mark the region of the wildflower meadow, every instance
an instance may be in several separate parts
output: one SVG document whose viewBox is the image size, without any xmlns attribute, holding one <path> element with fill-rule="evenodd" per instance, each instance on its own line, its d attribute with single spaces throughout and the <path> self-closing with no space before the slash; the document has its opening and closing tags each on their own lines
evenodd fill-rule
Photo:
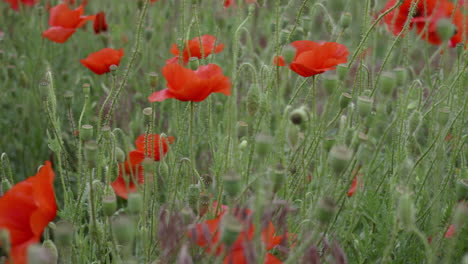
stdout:
<svg viewBox="0 0 468 264">
<path fill-rule="evenodd" d="M 0 0 L 0 264 L 147 264 L 314 264 L 381 263 L 468 264 L 468 23 L 468 0 Z"/>
</svg>

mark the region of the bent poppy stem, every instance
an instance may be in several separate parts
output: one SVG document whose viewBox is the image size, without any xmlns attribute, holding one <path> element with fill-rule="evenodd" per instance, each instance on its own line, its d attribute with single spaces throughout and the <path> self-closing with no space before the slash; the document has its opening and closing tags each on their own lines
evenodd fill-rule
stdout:
<svg viewBox="0 0 468 264">
<path fill-rule="evenodd" d="M 112 85 L 111 90 L 105 99 L 103 103 L 99 112 L 98 119 L 97 134 L 100 135 L 101 135 L 102 122 L 102 117 L 105 109 L 110 99 L 114 93 L 115 92 L 116 84 L 116 76 L 113 72 L 112 77 Z M 100 136 L 99 136 L 100 138 L 102 137 Z M 107 114 L 106 117 L 107 119 Z"/>
</svg>

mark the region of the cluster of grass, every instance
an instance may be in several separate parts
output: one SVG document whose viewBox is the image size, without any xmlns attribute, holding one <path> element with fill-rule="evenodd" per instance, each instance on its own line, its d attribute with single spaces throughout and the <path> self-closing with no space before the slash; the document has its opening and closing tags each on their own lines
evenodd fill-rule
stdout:
<svg viewBox="0 0 468 264">
<path fill-rule="evenodd" d="M 272 220 L 278 230 L 296 234 L 294 246 L 288 245 L 289 251 L 273 250 L 273 254 L 287 263 L 296 263 L 315 250 L 327 263 L 376 263 L 460 263 L 467 251 L 466 207 L 461 200 L 466 199 L 468 171 L 468 92 L 467 52 L 462 47 L 434 46 L 420 39 L 414 31 L 401 36 L 392 36 L 378 19 L 385 1 L 305 0 L 266 0 L 250 5 L 237 1 L 237 7 L 224 8 L 220 0 L 180 1 L 89 1 L 85 13 L 105 12 L 110 31 L 95 36 L 88 24 L 64 44 L 56 44 L 40 37 L 47 26 L 48 14 L 43 4 L 15 12 L 0 2 L 0 82 L 0 140 L 2 189 L 34 173 L 38 165 L 49 159 L 53 161 L 56 175 L 55 190 L 59 207 L 57 222 L 74 226 L 71 245 L 56 243 L 62 263 L 115 263 L 119 260 L 138 263 L 191 263 L 209 263 L 222 262 L 222 258 L 208 254 L 189 239 L 186 227 L 213 217 L 213 213 L 198 216 L 201 207 L 211 207 L 214 201 L 234 207 L 251 208 L 255 226 L 262 226 L 262 222 Z M 171 45 L 205 34 L 214 35 L 226 47 L 223 51 L 188 65 L 216 63 L 232 81 L 232 96 L 213 94 L 199 104 L 170 100 L 159 103 L 148 103 L 147 96 L 166 87 L 160 70 L 171 56 Z M 148 164 L 152 181 L 140 187 L 143 209 L 119 198 L 117 211 L 111 216 L 105 216 L 102 209 L 109 190 L 109 183 L 117 177 L 116 147 L 131 152 L 136 137 L 146 132 L 176 137 L 163 161 Z M 346 45 L 350 51 L 349 64 L 311 78 L 302 78 L 287 67 L 273 66 L 273 57 L 282 53 L 293 40 L 335 41 Z M 104 47 L 124 48 L 125 55 L 116 74 L 95 75 L 80 64 L 79 60 Z M 114 86 L 118 88 L 125 77 L 126 81 L 111 112 L 110 104 L 103 107 L 105 116 L 110 113 L 110 129 L 99 129 L 99 111 Z M 93 125 L 96 145 L 90 146 L 76 132 L 84 125 Z M 259 257 L 265 250 L 257 228 L 253 248 Z M 347 192 L 357 176 L 357 189 L 349 198 Z M 448 227 L 456 223 L 455 235 L 445 238 Z M 130 233 L 120 245 L 119 233 Z M 353 19 L 349 26 L 344 24 L 343 17 Z"/>
</svg>

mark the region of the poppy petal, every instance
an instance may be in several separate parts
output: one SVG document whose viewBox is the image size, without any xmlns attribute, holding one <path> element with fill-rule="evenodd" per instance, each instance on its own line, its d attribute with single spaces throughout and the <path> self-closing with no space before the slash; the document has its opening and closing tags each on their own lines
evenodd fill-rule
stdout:
<svg viewBox="0 0 468 264">
<path fill-rule="evenodd" d="M 42 37 L 44 37 L 54 42 L 59 43 L 63 43 L 67 41 L 75 32 L 76 30 L 73 28 L 67 28 L 56 26 L 52 27 L 50 27 L 50 28 L 43 32 Z"/>
</svg>

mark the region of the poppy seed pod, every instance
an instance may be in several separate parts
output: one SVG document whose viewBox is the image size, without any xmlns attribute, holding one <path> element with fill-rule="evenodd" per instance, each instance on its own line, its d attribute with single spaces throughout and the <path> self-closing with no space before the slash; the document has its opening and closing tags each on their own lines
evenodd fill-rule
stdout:
<svg viewBox="0 0 468 264">
<path fill-rule="evenodd" d="M 357 108 L 360 115 L 362 118 L 369 116 L 372 111 L 373 103 L 373 99 L 367 96 L 359 96 L 357 100 Z"/>
<path fill-rule="evenodd" d="M 232 198 L 237 197 L 237 196 L 240 192 L 241 188 L 241 178 L 239 174 L 235 172 L 231 171 L 230 171 L 223 177 L 224 185 L 224 189 L 227 195 Z"/>
<path fill-rule="evenodd" d="M 133 192 L 128 195 L 128 201 L 127 208 L 130 213 L 134 215 L 136 215 L 140 213 L 143 209 L 143 198 L 141 194 L 137 192 Z"/>
<path fill-rule="evenodd" d="M 53 255 L 48 248 L 44 247 L 39 244 L 34 244 L 30 246 L 29 246 L 27 250 L 27 263 L 30 264 L 53 264 L 57 263 L 57 260 L 54 261 L 54 257 Z"/>
<path fill-rule="evenodd" d="M 348 12 L 345 12 L 341 14 L 340 21 L 340 26 L 344 29 L 348 28 L 350 25 L 352 21 L 352 14 Z"/>
<path fill-rule="evenodd" d="M 457 199 L 458 201 L 467 200 L 468 202 L 468 179 L 459 179 L 456 183 L 456 189 Z M 466 173 L 467 169 L 466 168 L 462 170 Z"/>
<path fill-rule="evenodd" d="M 249 127 L 247 123 L 243 121 L 238 121 L 237 124 L 237 136 L 240 140 L 240 138 L 248 136 L 249 132 L 248 134 Z"/>
<path fill-rule="evenodd" d="M 415 210 L 414 205 L 409 194 L 405 193 L 406 194 L 401 195 L 399 200 L 398 211 L 398 218 L 403 229 L 409 229 L 413 227 L 415 220 Z"/>
<path fill-rule="evenodd" d="M 338 86 L 339 82 L 339 80 L 333 77 L 329 77 L 331 78 L 324 78 L 322 81 L 324 87 L 327 94 L 330 95 L 335 91 Z"/>
<path fill-rule="evenodd" d="M 293 124 L 298 125 L 304 125 L 309 120 L 308 115 L 304 106 L 299 108 L 295 109 L 289 114 L 289 118 Z"/>
<path fill-rule="evenodd" d="M 252 84 L 250 87 L 250 88 L 247 95 L 247 111 L 250 116 L 254 116 L 257 112 L 259 108 L 260 100 L 260 92 L 257 86 L 258 85 Z"/>
<path fill-rule="evenodd" d="M 345 109 L 349 104 L 352 100 L 352 95 L 346 92 L 343 92 L 340 96 L 339 101 L 340 107 L 341 109 Z"/>
<path fill-rule="evenodd" d="M 345 65 L 337 65 L 337 75 L 340 81 L 341 79 L 342 81 L 346 79 L 347 74 L 348 70 L 348 67 Z"/>
<path fill-rule="evenodd" d="M 437 33 L 439 37 L 442 41 L 447 41 L 451 39 L 456 33 L 457 28 L 456 27 L 450 20 L 451 19 L 439 19 L 437 22 Z"/>
<path fill-rule="evenodd" d="M 223 226 L 221 238 L 222 242 L 229 248 L 237 239 L 239 235 L 243 228 L 242 223 L 241 223 L 233 216 L 229 214 L 223 218 Z"/>
<path fill-rule="evenodd" d="M 279 191 L 283 185 L 285 181 L 286 177 L 286 172 L 282 164 L 278 164 L 271 174 L 271 179 L 273 183 L 273 192 L 275 193 Z"/>
<path fill-rule="evenodd" d="M 151 72 L 147 74 L 147 78 L 149 83 L 152 88 L 153 86 L 153 88 L 157 86 L 159 79 L 159 74 L 155 72 Z"/>
<path fill-rule="evenodd" d="M 112 76 L 116 76 L 117 74 L 118 66 L 114 64 L 113 64 L 109 66 L 109 69 L 112 75 Z"/>
<path fill-rule="evenodd" d="M 405 68 L 399 67 L 400 68 L 395 68 L 394 71 L 396 79 L 398 85 L 401 85 L 405 83 L 408 77 L 408 72 Z"/>
<path fill-rule="evenodd" d="M 396 78 L 394 73 L 390 72 L 385 72 L 387 73 L 383 73 L 380 79 L 380 89 L 384 95 L 391 95 L 396 86 L 397 83 Z"/>
<path fill-rule="evenodd" d="M 347 147 L 342 145 L 336 145 L 338 146 L 333 146 L 329 154 L 329 161 L 330 165 L 335 173 L 336 174 L 338 175 L 342 173 L 347 167 L 353 156 L 353 151 Z"/>
<path fill-rule="evenodd" d="M 116 147 L 115 150 L 115 159 L 117 162 L 118 163 L 122 163 L 124 162 L 126 157 L 125 158 L 125 154 L 124 152 L 120 147 Z"/>
<path fill-rule="evenodd" d="M 91 87 L 90 84 L 86 83 L 82 85 L 83 92 L 85 96 L 89 96 L 90 94 Z"/>
<path fill-rule="evenodd" d="M 80 127 L 80 133 L 79 131 L 80 136 L 83 141 L 88 141 L 92 139 L 93 137 L 93 126 L 88 124 L 84 124 L 86 125 L 82 125 L 81 129 Z"/>
<path fill-rule="evenodd" d="M 147 125 L 150 125 L 151 124 L 153 111 L 151 107 L 148 107 L 144 108 L 142 112 L 144 116 L 144 120 Z"/>
<path fill-rule="evenodd" d="M 51 254 L 51 263 L 57 263 L 58 259 L 58 252 L 57 248 L 53 242 L 52 240 L 45 240 L 42 245 L 44 248 L 48 249 L 48 250 Z"/>
<path fill-rule="evenodd" d="M 337 209 L 336 204 L 331 198 L 326 197 L 321 199 L 318 204 L 318 208 L 317 215 L 318 220 L 322 225 L 326 225 L 331 222 L 335 214 Z"/>
<path fill-rule="evenodd" d="M 197 184 L 191 184 L 189 187 L 188 191 L 187 198 L 190 208 L 192 208 L 193 211 L 196 211 L 198 206 L 198 200 L 200 196 L 201 191 L 200 190 L 200 186 Z"/>
<path fill-rule="evenodd" d="M 66 247 L 72 245 L 73 236 L 74 232 L 74 228 L 72 224 L 68 222 L 64 221 L 60 221 L 56 223 L 56 228 L 54 231 L 54 240 L 56 244 L 62 247 Z"/>
<path fill-rule="evenodd" d="M 88 164 L 89 167 L 93 167 L 95 166 L 98 159 L 99 152 L 98 149 L 98 145 L 96 141 L 89 141 L 84 144 L 84 155 Z"/>
<path fill-rule="evenodd" d="M 135 228 L 134 223 L 131 219 L 130 217 L 123 215 L 115 219 L 112 223 L 114 236 L 116 240 L 116 242 L 120 245 L 127 245 L 131 244 L 135 236 Z"/>
<path fill-rule="evenodd" d="M 104 215 L 108 217 L 112 216 L 115 212 L 117 208 L 117 202 L 115 193 L 113 191 L 109 191 L 103 196 L 102 203 L 102 207 Z"/>
</svg>

